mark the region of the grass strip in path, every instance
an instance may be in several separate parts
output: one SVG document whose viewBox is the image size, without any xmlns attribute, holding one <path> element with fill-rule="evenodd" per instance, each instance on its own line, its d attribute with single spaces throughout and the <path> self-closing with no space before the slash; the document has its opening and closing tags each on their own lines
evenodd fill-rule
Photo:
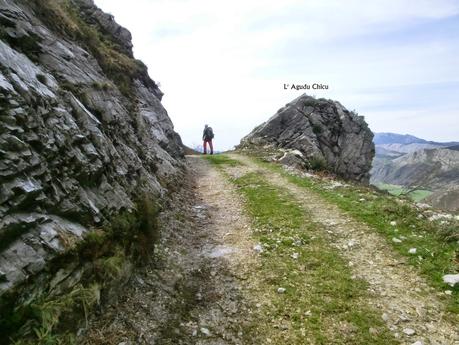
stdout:
<svg viewBox="0 0 459 345">
<path fill-rule="evenodd" d="M 354 278 L 346 263 L 328 243 L 319 224 L 313 222 L 309 216 L 284 190 L 272 186 L 260 174 L 249 173 L 230 180 L 237 186 L 240 193 L 244 196 L 246 209 L 253 222 L 253 237 L 261 246 L 261 270 L 256 272 L 258 284 L 256 293 L 260 296 L 259 320 L 255 332 L 266 335 L 266 343 L 279 344 L 397 344 L 377 312 L 366 305 L 365 301 L 368 297 L 367 284 L 363 281 Z M 219 156 L 206 158 L 221 168 L 238 165 L 237 161 Z"/>
<path fill-rule="evenodd" d="M 452 220 L 446 222 L 430 220 L 424 215 L 408 199 L 402 199 L 376 191 L 372 188 L 343 182 L 335 187 L 329 188 L 332 182 L 315 178 L 298 176 L 287 171 L 279 165 L 257 161 L 258 164 L 272 171 L 279 173 L 287 178 L 289 182 L 317 193 L 326 200 L 334 204 L 357 220 L 368 224 L 386 239 L 388 244 L 397 252 L 406 258 L 407 262 L 418 270 L 438 292 L 451 291 L 451 295 L 443 294 L 439 296 L 446 302 L 448 311 L 459 315 L 459 285 L 452 287 L 444 283 L 442 277 L 446 274 L 459 272 L 459 222 Z M 411 248 L 416 248 L 416 253 L 410 253 Z"/>
</svg>

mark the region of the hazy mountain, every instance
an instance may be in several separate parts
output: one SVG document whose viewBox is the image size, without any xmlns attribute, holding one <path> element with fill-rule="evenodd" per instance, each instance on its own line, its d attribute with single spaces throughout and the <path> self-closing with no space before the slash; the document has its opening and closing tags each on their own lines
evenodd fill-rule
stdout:
<svg viewBox="0 0 459 345">
<path fill-rule="evenodd" d="M 376 133 L 373 140 L 375 144 L 376 152 L 376 156 L 381 156 L 395 158 L 397 158 L 403 154 L 410 153 L 425 149 L 431 149 L 448 147 L 458 145 L 458 142 L 441 142 L 429 141 L 407 134 L 404 135 L 392 133 Z"/>
<path fill-rule="evenodd" d="M 377 145 L 397 144 L 401 145 L 418 144 L 428 144 L 434 146 L 440 146 L 445 147 L 450 146 L 459 145 L 459 142 L 441 142 L 429 141 L 407 134 L 401 135 L 403 134 L 389 133 L 375 133 L 374 136 L 373 142 Z"/>
</svg>

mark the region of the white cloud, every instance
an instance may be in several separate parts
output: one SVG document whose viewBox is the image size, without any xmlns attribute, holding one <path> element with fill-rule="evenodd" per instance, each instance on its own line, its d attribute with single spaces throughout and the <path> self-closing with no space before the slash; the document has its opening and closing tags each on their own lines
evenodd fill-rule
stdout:
<svg viewBox="0 0 459 345">
<path fill-rule="evenodd" d="M 329 84 L 331 88 L 328 92 L 316 92 L 317 96 L 335 98 L 351 109 L 370 109 L 378 104 L 390 104 L 394 96 L 378 89 L 413 85 L 429 83 L 459 82 L 459 68 L 456 62 L 459 51 L 458 39 L 446 35 L 416 40 L 404 37 L 404 30 L 426 24 L 431 24 L 459 13 L 459 2 L 451 0 L 430 1 L 394 0 L 363 1 L 313 0 L 218 1 L 206 0 L 140 0 L 127 2 L 123 0 L 95 0 L 101 8 L 114 14 L 117 21 L 132 31 L 135 54 L 147 64 L 152 78 L 160 82 L 165 93 L 163 103 L 185 143 L 190 144 L 199 141 L 204 123 L 210 123 L 216 133 L 216 144 L 228 149 L 255 126 L 269 118 L 279 108 L 301 93 L 294 91 L 284 91 L 281 86 L 286 82 L 320 82 Z M 411 131 L 413 124 L 392 116 L 400 131 Z M 434 118 L 427 118 L 414 126 L 440 126 Z M 369 122 L 374 130 L 379 131 L 386 127 L 378 120 Z M 445 114 L 446 118 L 454 116 L 454 109 Z M 375 113 L 369 113 L 368 119 L 377 118 Z"/>
</svg>

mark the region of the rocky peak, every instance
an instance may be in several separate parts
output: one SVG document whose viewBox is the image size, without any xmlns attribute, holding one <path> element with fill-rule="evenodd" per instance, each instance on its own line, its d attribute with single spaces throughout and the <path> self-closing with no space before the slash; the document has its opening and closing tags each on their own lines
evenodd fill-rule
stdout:
<svg viewBox="0 0 459 345">
<path fill-rule="evenodd" d="M 296 166 L 302 168 L 316 168 L 325 169 L 347 179 L 368 183 L 369 179 L 369 172 L 374 153 L 373 135 L 363 117 L 349 111 L 336 101 L 324 99 L 317 99 L 304 94 L 277 111 L 268 121 L 255 128 L 251 133 L 242 139 L 238 149 L 244 149 L 259 148 L 279 150 L 283 153 L 278 160 L 282 163 Z"/>
<path fill-rule="evenodd" d="M 113 15 L 104 12 L 95 5 L 93 0 L 72 0 L 79 8 L 87 22 L 94 25 L 97 25 L 101 32 L 108 35 L 118 43 L 123 49 L 123 51 L 131 57 L 133 56 L 132 49 L 133 48 L 132 41 L 132 37 L 130 31 L 118 24 L 114 19 Z"/>
</svg>

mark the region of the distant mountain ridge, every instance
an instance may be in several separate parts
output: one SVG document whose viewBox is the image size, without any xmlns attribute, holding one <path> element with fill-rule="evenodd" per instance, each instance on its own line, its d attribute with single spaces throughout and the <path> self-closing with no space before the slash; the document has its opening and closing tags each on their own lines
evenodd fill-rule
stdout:
<svg viewBox="0 0 459 345">
<path fill-rule="evenodd" d="M 401 145 L 418 144 L 427 144 L 444 147 L 453 146 L 459 145 L 459 142 L 442 142 L 430 141 L 423 139 L 417 137 L 412 135 L 406 134 L 401 134 L 386 132 L 382 132 L 380 133 L 374 133 L 374 137 L 373 141 L 375 145 L 397 144 Z"/>
</svg>

